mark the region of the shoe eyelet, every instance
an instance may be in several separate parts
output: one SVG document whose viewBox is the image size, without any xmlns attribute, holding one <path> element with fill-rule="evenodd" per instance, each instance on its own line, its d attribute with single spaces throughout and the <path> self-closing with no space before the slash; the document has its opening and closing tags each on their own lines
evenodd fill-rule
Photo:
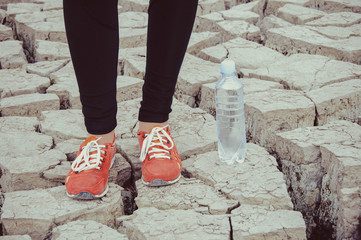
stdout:
<svg viewBox="0 0 361 240">
<path fill-rule="evenodd" d="M 99 170 L 102 170 L 102 167 L 100 167 Z"/>
<path fill-rule="evenodd" d="M 105 151 L 104 156 L 107 156 L 107 152 L 106 153 Z"/>
<path fill-rule="evenodd" d="M 143 134 L 143 138 L 146 138 L 146 136 L 147 135 Z"/>
</svg>

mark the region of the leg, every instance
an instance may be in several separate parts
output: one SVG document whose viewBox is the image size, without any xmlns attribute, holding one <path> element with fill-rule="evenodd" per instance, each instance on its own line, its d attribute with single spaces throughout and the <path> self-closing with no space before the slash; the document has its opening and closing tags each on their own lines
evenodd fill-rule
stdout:
<svg viewBox="0 0 361 240">
<path fill-rule="evenodd" d="M 79 87 L 81 101 L 83 106 L 83 112 L 85 119 L 85 124 L 88 132 L 91 137 L 88 137 L 81 146 L 77 156 L 72 164 L 71 169 L 66 178 L 65 183 L 68 196 L 75 199 L 94 199 L 103 197 L 108 192 L 108 178 L 109 170 L 113 162 L 116 150 L 113 131 L 116 126 L 116 114 L 117 110 L 116 95 L 116 84 L 119 40 L 118 33 L 118 23 L 117 0 L 108 0 L 104 1 L 90 0 L 64 0 L 64 15 L 67 37 L 73 63 Z M 93 135 L 102 136 L 102 139 L 96 139 Z"/>
<path fill-rule="evenodd" d="M 119 42 L 118 29 L 118 23 L 117 0 L 109 0 L 100 2 L 95 0 L 64 0 L 64 15 L 67 37 L 73 63 L 78 83 L 85 121 L 85 124 L 89 135 L 105 135 L 109 133 L 113 139 L 112 132 L 116 126 L 116 114 L 117 110 L 116 95 L 116 84 Z"/>
<path fill-rule="evenodd" d="M 143 88 L 143 99 L 139 113 L 140 130 L 149 131 L 151 126 L 155 123 L 162 126 L 166 125 L 171 109 L 172 100 L 178 75 L 187 47 L 192 30 L 198 4 L 198 0 L 150 0 L 147 43 L 147 57 L 145 81 Z"/>
<path fill-rule="evenodd" d="M 149 8 L 148 33 L 147 44 L 147 58 L 145 82 L 143 86 L 143 99 L 139 113 L 139 123 L 138 139 L 141 150 L 140 159 L 142 162 L 142 182 L 148 186 L 158 186 L 172 184 L 180 180 L 182 163 L 167 125 L 168 116 L 171 111 L 172 100 L 178 75 L 187 47 L 193 26 L 198 3 L 197 0 L 151 0 Z"/>
</svg>

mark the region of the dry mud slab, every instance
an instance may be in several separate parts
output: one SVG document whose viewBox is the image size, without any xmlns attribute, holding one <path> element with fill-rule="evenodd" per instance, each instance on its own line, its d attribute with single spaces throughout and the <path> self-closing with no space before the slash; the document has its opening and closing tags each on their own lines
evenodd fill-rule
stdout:
<svg viewBox="0 0 361 240">
<path fill-rule="evenodd" d="M 3 239 L 63 239 L 83 237 L 90 239 L 302 239 L 359 239 L 360 197 L 360 126 L 355 123 L 361 120 L 361 66 L 361 2 L 345 0 L 257 0 L 249 2 L 245 0 L 200 0 L 192 34 L 178 79 L 169 124 L 183 162 L 183 177 L 177 184 L 164 188 L 147 188 L 140 183 L 141 169 L 137 136 L 139 106 L 146 64 L 147 25 L 149 0 L 122 0 L 118 2 L 119 24 L 119 52 L 117 86 L 118 117 L 116 163 L 110 170 L 110 192 L 102 199 L 90 202 L 73 201 L 65 196 L 64 179 L 86 135 L 79 92 L 65 33 L 61 0 L 2 0 L 0 4 L 0 156 L 2 208 Z M 248 145 L 247 161 L 243 165 L 228 167 L 218 162 L 215 113 L 214 86 L 220 75 L 220 62 L 226 58 L 231 58 L 236 62 L 237 72 L 244 84 Z"/>
</svg>

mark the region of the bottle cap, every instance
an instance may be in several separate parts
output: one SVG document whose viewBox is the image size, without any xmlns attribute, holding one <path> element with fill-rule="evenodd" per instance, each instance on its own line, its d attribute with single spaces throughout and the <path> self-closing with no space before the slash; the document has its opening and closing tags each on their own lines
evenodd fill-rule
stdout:
<svg viewBox="0 0 361 240">
<path fill-rule="evenodd" d="M 222 60 L 221 67 L 221 73 L 224 74 L 230 74 L 235 73 L 236 69 L 235 71 L 235 62 L 231 60 L 227 59 L 226 58 L 223 62 Z"/>
</svg>

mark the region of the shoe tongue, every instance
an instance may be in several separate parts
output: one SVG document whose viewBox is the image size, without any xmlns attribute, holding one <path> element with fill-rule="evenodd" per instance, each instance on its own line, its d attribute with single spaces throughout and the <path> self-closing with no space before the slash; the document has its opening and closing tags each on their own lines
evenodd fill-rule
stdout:
<svg viewBox="0 0 361 240">
<path fill-rule="evenodd" d="M 154 128 L 158 127 L 163 128 L 163 127 L 159 125 L 156 125 L 152 127 L 149 133 L 150 134 L 153 130 Z"/>
<path fill-rule="evenodd" d="M 154 125 L 156 126 L 153 126 L 149 133 L 150 134 L 153 130 L 154 128 L 158 127 L 163 128 L 163 127 L 159 125 Z M 160 141 L 158 140 L 154 140 L 155 143 L 160 143 Z"/>
<path fill-rule="evenodd" d="M 97 140 L 97 138 L 93 136 L 87 138 L 86 139 L 83 143 L 83 146 L 85 146 L 90 142 L 96 140 Z"/>
</svg>

